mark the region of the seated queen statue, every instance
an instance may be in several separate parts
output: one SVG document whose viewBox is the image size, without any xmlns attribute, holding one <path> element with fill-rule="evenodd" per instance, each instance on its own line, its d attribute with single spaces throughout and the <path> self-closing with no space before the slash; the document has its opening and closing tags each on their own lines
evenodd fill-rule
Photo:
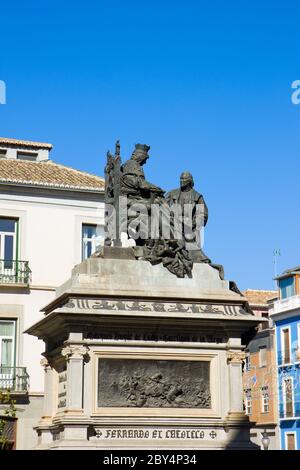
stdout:
<svg viewBox="0 0 300 470">
<path fill-rule="evenodd" d="M 130 159 L 121 164 L 119 143 L 117 141 L 115 157 L 108 153 L 107 157 L 108 161 L 105 169 L 106 181 L 106 204 L 111 204 L 115 207 L 119 221 L 119 231 L 127 234 L 128 238 L 134 239 L 136 245 L 133 249 L 137 258 L 147 260 L 153 264 L 161 263 L 172 273 L 181 278 L 188 276 L 192 277 L 193 261 L 211 263 L 200 247 L 198 233 L 200 224 L 205 225 L 208 217 L 208 212 L 203 196 L 193 189 L 194 183 L 192 175 L 186 172 L 181 175 L 180 188 L 169 192 L 166 197 L 164 190 L 146 180 L 143 167 L 149 157 L 148 152 L 150 147 L 144 144 L 136 144 Z M 182 209 L 187 206 L 191 209 L 188 215 L 183 211 L 180 217 L 181 227 L 179 232 L 177 215 L 174 216 L 174 205 Z M 126 213 L 120 211 L 120 200 L 126 196 Z M 158 230 L 153 237 L 153 228 L 154 224 Z M 168 226 L 169 230 L 167 236 L 164 228 Z M 200 219 L 197 211 L 200 207 Z M 114 243 L 110 239 L 108 244 Z M 157 217 L 157 208 L 159 213 Z"/>
</svg>

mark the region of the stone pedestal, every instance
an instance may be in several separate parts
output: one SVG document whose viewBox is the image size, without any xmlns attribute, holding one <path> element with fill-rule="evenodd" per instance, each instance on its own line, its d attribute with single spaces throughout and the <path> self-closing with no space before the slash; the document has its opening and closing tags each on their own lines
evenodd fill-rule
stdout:
<svg viewBox="0 0 300 470">
<path fill-rule="evenodd" d="M 46 347 L 44 355 L 51 367 L 51 374 L 46 366 L 44 415 L 36 430 L 39 436 L 39 448 L 70 449 L 245 449 L 257 448 L 249 440 L 249 422 L 243 411 L 242 366 L 247 334 L 260 320 L 250 313 L 245 297 L 229 289 L 229 282 L 220 279 L 218 270 L 206 264 L 194 264 L 192 279 L 178 279 L 160 265 L 153 266 L 146 261 L 131 258 L 131 248 L 122 248 L 122 257 L 91 258 L 74 268 L 71 279 L 57 290 L 56 299 L 45 308 L 45 317 L 26 332 L 44 340 Z"/>
</svg>

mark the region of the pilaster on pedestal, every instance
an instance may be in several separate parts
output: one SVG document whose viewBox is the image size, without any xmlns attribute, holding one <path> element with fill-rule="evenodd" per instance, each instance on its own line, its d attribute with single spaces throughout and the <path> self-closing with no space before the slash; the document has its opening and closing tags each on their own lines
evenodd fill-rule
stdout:
<svg viewBox="0 0 300 470">
<path fill-rule="evenodd" d="M 54 407 L 53 398 L 54 376 L 54 371 L 46 357 L 41 359 L 40 364 L 44 369 L 44 395 L 43 414 L 40 421 L 41 425 L 45 424 L 51 421 L 53 415 Z"/>
<path fill-rule="evenodd" d="M 52 422 L 52 418 L 54 413 L 54 397 L 53 393 L 54 385 L 54 380 L 55 372 L 51 366 L 47 358 L 45 357 L 41 359 L 40 364 L 44 369 L 44 393 L 43 414 L 40 419 L 35 429 L 38 435 L 38 440 L 37 449 L 41 449 L 49 447 L 53 440 L 53 435 L 51 431 Z"/>
<path fill-rule="evenodd" d="M 242 371 L 242 366 L 245 359 L 246 355 L 243 351 L 237 350 L 227 351 L 227 360 L 229 377 L 230 395 L 230 408 L 228 412 L 226 419 L 232 423 L 235 422 L 245 422 L 249 421 L 248 417 L 245 413 L 243 409 L 243 394 Z"/>
<path fill-rule="evenodd" d="M 66 358 L 67 364 L 67 380 L 66 403 L 66 407 L 65 412 L 69 414 L 83 414 L 83 379 L 84 381 L 83 373 L 84 361 L 87 360 L 89 348 L 83 345 L 67 345 L 62 349 L 61 354 Z"/>
</svg>

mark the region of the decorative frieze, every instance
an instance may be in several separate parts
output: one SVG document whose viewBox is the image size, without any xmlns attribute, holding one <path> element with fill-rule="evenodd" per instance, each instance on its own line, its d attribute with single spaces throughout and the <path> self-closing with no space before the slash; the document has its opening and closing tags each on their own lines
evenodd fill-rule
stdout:
<svg viewBox="0 0 300 470">
<path fill-rule="evenodd" d="M 171 302 L 136 301 L 114 300 L 79 298 L 70 298 L 67 303 L 61 306 L 68 309 L 91 310 L 95 312 L 99 311 L 100 312 L 132 312 L 167 313 L 200 314 L 208 314 L 220 315 L 228 317 L 232 317 L 248 315 L 246 311 L 239 305 L 224 305 L 212 304 Z"/>
</svg>

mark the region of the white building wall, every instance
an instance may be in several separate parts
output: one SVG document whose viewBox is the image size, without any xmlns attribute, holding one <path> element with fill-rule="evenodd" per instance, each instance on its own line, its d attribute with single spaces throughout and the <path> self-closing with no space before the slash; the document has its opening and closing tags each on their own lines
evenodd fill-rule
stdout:
<svg viewBox="0 0 300 470">
<path fill-rule="evenodd" d="M 20 252 L 19 259 L 28 260 L 32 271 L 32 286 L 44 286 L 51 287 L 59 285 L 69 277 L 72 267 L 81 261 L 81 223 L 104 224 L 104 204 L 99 201 L 78 200 L 67 199 L 67 190 L 63 197 L 50 197 L 15 195 L 0 195 L 0 216 L 20 217 Z"/>
<path fill-rule="evenodd" d="M 44 350 L 44 344 L 42 341 L 23 333 L 31 325 L 42 318 L 43 314 L 39 311 L 47 302 L 52 300 L 54 296 L 54 289 L 50 290 L 39 290 L 33 289 L 24 294 L 24 289 L 5 288 L 5 292 L 2 292 L 0 283 L 1 303 L 1 311 L 0 318 L 17 318 L 18 325 L 17 340 L 17 349 L 16 353 L 17 357 L 16 366 L 26 367 L 27 371 L 30 376 L 30 392 L 43 392 L 43 372 L 40 365 L 41 355 Z M 15 314 L 16 307 L 21 307 L 19 316 Z"/>
<path fill-rule="evenodd" d="M 30 377 L 30 396 L 38 396 L 43 393 L 44 377 L 44 372 L 40 364 L 41 355 L 44 350 L 44 342 L 21 332 L 44 317 L 40 310 L 54 298 L 56 288 L 70 277 L 73 266 L 81 262 L 82 250 L 82 223 L 104 225 L 104 206 L 102 194 L 76 193 L 72 191 L 38 190 L 32 188 L 29 190 L 10 190 L 0 191 L 0 217 L 14 217 L 19 218 L 19 260 L 28 261 L 32 274 L 32 281 L 29 289 L 12 286 L 0 286 L 0 318 L 9 317 L 18 317 L 19 334 L 17 348 L 17 366 L 26 367 Z M 30 413 L 30 409 L 23 408 L 19 414 L 17 448 L 31 448 L 35 434 L 32 430 L 32 423 L 37 419 L 38 413 L 36 399 L 32 407 L 35 417 Z M 26 432 L 30 435 L 26 441 Z M 26 417 L 26 421 L 22 420 L 22 416 Z"/>
</svg>

